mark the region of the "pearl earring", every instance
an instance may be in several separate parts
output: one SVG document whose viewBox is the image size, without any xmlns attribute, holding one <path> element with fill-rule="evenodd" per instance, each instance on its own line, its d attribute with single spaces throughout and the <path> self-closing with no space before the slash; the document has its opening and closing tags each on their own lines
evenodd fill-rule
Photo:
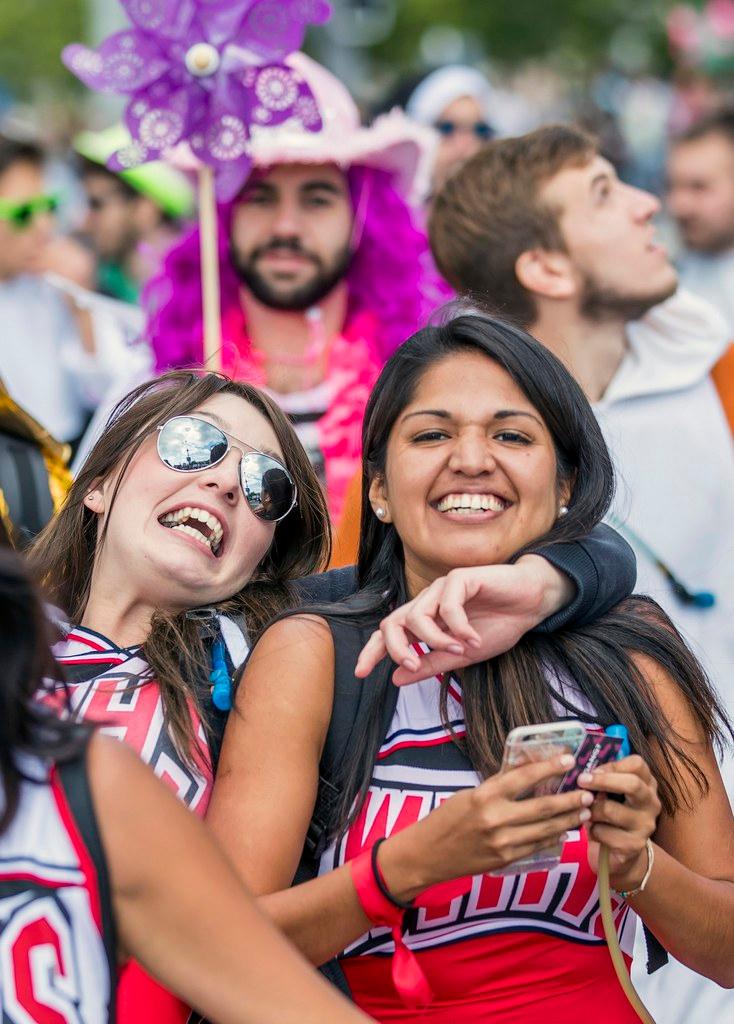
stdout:
<svg viewBox="0 0 734 1024">
<path fill-rule="evenodd" d="M 558 513 L 559 517 L 567 515 L 569 510 L 567 506 L 563 505 L 558 508 L 559 509 Z"/>
<path fill-rule="evenodd" d="M 382 519 L 385 515 L 385 509 L 381 507 L 377 507 L 375 510 L 375 514 L 376 514 L 378 518 Z"/>
</svg>

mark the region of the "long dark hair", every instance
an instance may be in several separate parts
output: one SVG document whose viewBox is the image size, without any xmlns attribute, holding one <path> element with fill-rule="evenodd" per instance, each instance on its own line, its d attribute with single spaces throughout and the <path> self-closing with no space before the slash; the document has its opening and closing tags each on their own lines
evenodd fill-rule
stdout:
<svg viewBox="0 0 734 1024">
<path fill-rule="evenodd" d="M 36 573 L 52 600 L 67 612 L 73 622 L 79 622 L 88 601 L 97 548 L 104 543 L 105 531 L 98 536 L 98 517 L 86 507 L 83 500 L 96 483 L 120 469 L 110 506 L 110 514 L 122 480 L 138 449 L 156 426 L 173 416 L 191 413 L 214 395 L 232 394 L 256 408 L 272 426 L 284 455 L 284 461 L 298 488 L 298 507 L 276 525 L 273 542 L 257 572 L 239 593 L 233 594 L 216 606 L 216 612 L 246 621 L 249 640 L 255 640 L 268 620 L 293 603 L 292 582 L 323 568 L 329 557 L 331 541 L 328 514 L 323 493 L 307 457 L 283 411 L 261 391 L 246 382 L 235 382 L 220 374 L 176 371 L 140 385 L 121 400 L 77 476 L 59 513 L 36 539 L 28 554 Z M 153 617 L 150 633 L 142 649 L 160 688 L 167 722 L 181 755 L 190 760 L 197 746 L 191 725 L 190 704 L 195 698 L 193 683 L 209 670 L 200 625 L 186 610 L 174 615 L 161 610 Z"/>
<path fill-rule="evenodd" d="M 38 594 L 20 557 L 8 547 L 0 547 L 0 662 L 3 668 L 0 683 L 0 771 L 3 805 L 0 815 L 0 835 L 11 824 L 17 810 L 21 783 L 26 778 L 17 756 L 24 753 L 55 761 L 60 761 L 81 753 L 88 729 L 70 721 L 62 721 L 36 699 L 46 680 L 57 678 L 57 671 L 50 652 L 51 631 Z"/>
<path fill-rule="evenodd" d="M 461 671 L 466 732 L 465 749 L 477 771 L 485 777 L 499 770 L 505 737 L 511 728 L 555 719 L 553 697 L 574 716 L 589 720 L 588 703 L 602 724 L 621 723 L 628 727 L 633 748 L 656 767 L 662 804 L 668 814 L 695 800 L 690 790 L 706 793 L 708 782 L 661 711 L 653 691 L 634 659 L 639 655 L 653 659 L 675 680 L 708 741 L 719 746 L 731 727 L 702 670 L 663 611 L 652 600 L 632 598 L 592 624 L 547 635 L 530 633 L 505 654 Z M 557 358 L 521 329 L 485 316 L 461 315 L 441 326 L 428 327 L 411 337 L 389 360 L 377 381 L 366 411 L 363 432 L 362 522 L 358 565 L 359 593 L 344 606 L 318 609 L 321 614 L 353 622 L 356 627 L 374 627 L 375 620 L 406 599 L 402 543 L 393 525 L 377 519 L 369 503 L 370 482 L 385 473 L 388 441 L 395 422 L 412 399 L 423 375 L 433 364 L 465 352 L 481 353 L 504 369 L 542 417 L 552 437 L 557 460 L 557 485 L 572 485 L 567 514 L 557 519 L 545 536 L 532 539 L 533 552 L 552 542 L 581 540 L 604 518 L 613 496 L 614 476 L 610 456 L 592 409 L 577 383 Z M 373 689 L 370 713 L 340 772 L 341 803 L 336 815 L 337 831 L 353 820 L 366 793 L 379 743 L 383 709 L 388 691 L 391 665 L 384 665 L 369 682 Z M 448 724 L 448 679 L 441 688 L 442 719 Z M 567 688 L 551 685 L 554 675 L 570 682 L 577 699 L 569 699 Z"/>
</svg>

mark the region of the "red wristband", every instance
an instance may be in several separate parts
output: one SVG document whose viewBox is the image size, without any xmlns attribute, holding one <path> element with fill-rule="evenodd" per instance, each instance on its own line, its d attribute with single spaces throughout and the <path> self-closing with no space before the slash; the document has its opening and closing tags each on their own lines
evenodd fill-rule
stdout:
<svg viewBox="0 0 734 1024">
<path fill-rule="evenodd" d="M 365 850 L 350 862 L 353 883 L 360 903 L 366 915 L 374 925 L 390 927 L 396 949 L 392 961 L 392 979 L 398 993 L 405 1004 L 412 1007 L 426 1006 L 432 1001 L 433 995 L 427 980 L 415 954 L 406 945 L 403 935 L 403 919 L 405 911 L 387 899 L 378 886 L 373 870 L 371 850 Z"/>
</svg>

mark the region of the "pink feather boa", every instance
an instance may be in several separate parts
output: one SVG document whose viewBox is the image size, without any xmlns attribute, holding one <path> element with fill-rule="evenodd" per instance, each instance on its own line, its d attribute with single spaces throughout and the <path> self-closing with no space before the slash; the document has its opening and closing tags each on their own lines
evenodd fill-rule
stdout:
<svg viewBox="0 0 734 1024">
<path fill-rule="evenodd" d="M 382 366 L 378 341 L 380 334 L 379 322 L 374 314 L 362 311 L 349 319 L 342 332 L 332 338 L 328 351 L 326 377 L 329 384 L 329 408 L 318 424 L 320 445 L 325 461 L 327 497 L 332 520 L 337 524 L 343 514 L 345 495 L 350 482 L 360 467 L 362 420 L 367 401 Z M 262 368 L 254 358 L 241 309 L 234 308 L 223 321 L 222 369 L 226 375 L 264 387 L 266 383 Z"/>
</svg>

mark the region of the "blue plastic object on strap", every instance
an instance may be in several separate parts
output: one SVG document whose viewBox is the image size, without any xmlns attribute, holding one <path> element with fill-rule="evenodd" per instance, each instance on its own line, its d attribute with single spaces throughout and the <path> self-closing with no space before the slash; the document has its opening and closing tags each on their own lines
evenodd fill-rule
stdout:
<svg viewBox="0 0 734 1024">
<path fill-rule="evenodd" d="M 212 667 L 209 678 L 212 684 L 211 695 L 214 706 L 221 711 L 230 711 L 232 706 L 232 684 L 226 661 L 225 643 L 220 635 L 213 642 L 211 655 Z"/>
<path fill-rule="evenodd" d="M 622 738 L 622 744 L 617 759 L 621 759 L 631 754 L 631 748 L 628 731 L 626 727 L 620 724 L 613 724 L 605 729 L 605 734 L 611 736 Z"/>
</svg>

